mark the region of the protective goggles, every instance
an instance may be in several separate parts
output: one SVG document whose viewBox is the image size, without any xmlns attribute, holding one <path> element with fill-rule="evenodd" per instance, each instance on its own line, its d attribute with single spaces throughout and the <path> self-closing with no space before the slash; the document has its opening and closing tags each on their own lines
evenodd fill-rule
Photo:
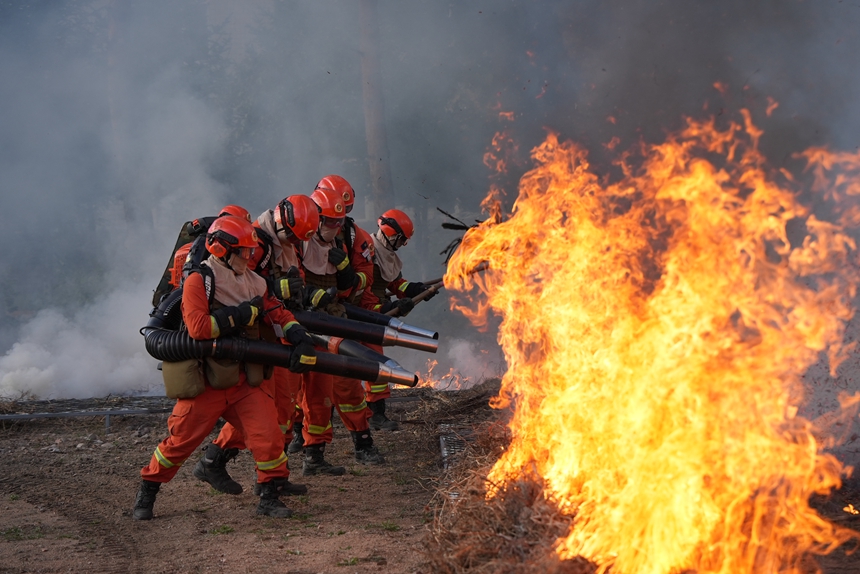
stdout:
<svg viewBox="0 0 860 574">
<path fill-rule="evenodd" d="M 232 247 L 232 253 L 238 257 L 242 259 L 248 260 L 252 257 L 255 252 L 256 248 L 252 247 Z"/>
<path fill-rule="evenodd" d="M 406 245 L 408 241 L 408 239 L 399 224 L 395 219 L 388 217 L 381 217 L 379 221 L 380 225 L 386 225 L 395 231 L 395 235 L 391 236 L 385 235 L 386 238 L 391 246 L 396 249 Z"/>
<path fill-rule="evenodd" d="M 344 218 L 332 218 L 324 216 L 320 216 L 320 226 L 330 228 L 338 228 L 342 226 L 344 222 Z"/>
</svg>

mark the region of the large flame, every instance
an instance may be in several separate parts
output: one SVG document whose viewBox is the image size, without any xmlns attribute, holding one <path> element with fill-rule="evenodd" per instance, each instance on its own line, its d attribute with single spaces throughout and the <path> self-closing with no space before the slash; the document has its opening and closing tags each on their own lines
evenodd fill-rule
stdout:
<svg viewBox="0 0 860 574">
<path fill-rule="evenodd" d="M 519 476 L 524 468 L 533 468 L 546 480 L 548 496 L 573 517 L 568 535 L 557 541 L 557 553 L 564 558 L 580 555 L 617 574 L 799 572 L 805 555 L 828 552 L 853 536 L 822 518 L 808 505 L 810 496 L 837 487 L 845 470 L 835 458 L 825 453 L 813 423 L 795 414 L 802 399 L 801 376 L 825 352 L 833 371 L 843 357 L 842 339 L 859 275 L 851 260 L 855 244 L 839 224 L 860 222 L 855 212 L 843 212 L 842 222 L 828 223 L 798 201 L 798 185 L 786 171 L 770 170 L 757 146 L 761 133 L 744 109 L 743 120 L 721 130 L 714 121 L 687 120 L 687 128 L 658 145 L 642 145 L 637 154 L 619 156 L 619 182 L 609 183 L 590 171 L 586 150 L 551 133 L 531 154 L 537 166 L 523 176 L 511 217 L 503 221 L 496 216 L 469 232 L 450 263 L 444 285 L 463 292 L 478 286 L 482 296 L 455 305 L 480 323 L 490 310 L 502 318 L 499 337 L 509 365 L 496 406 L 514 405 L 511 446 L 489 474 L 491 485 Z M 830 174 L 857 173 L 860 155 L 831 154 L 819 149 L 801 154 L 812 169 L 815 189 L 826 193 Z M 845 196 L 860 191 L 859 179 L 849 182 L 832 182 Z M 788 237 L 786 229 L 801 221 L 799 238 Z M 482 275 L 469 272 L 486 260 L 490 270 Z"/>
</svg>

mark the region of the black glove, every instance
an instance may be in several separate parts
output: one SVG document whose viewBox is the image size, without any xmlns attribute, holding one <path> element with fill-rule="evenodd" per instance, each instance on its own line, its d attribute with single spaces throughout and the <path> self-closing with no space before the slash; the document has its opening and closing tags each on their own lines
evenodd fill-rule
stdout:
<svg viewBox="0 0 860 574">
<path fill-rule="evenodd" d="M 334 300 L 334 296 L 325 290 L 312 285 L 307 285 L 304 291 L 304 296 L 303 301 L 306 306 L 316 308 L 323 308 Z"/>
<path fill-rule="evenodd" d="M 344 291 L 354 288 L 358 283 L 358 278 L 351 265 L 347 265 L 343 271 L 338 271 L 336 275 L 336 286 L 339 291 Z"/>
<path fill-rule="evenodd" d="M 249 301 L 244 302 L 237 306 L 238 314 L 239 324 L 243 326 L 252 326 L 263 309 L 263 300 L 261 296 L 258 296 Z"/>
<path fill-rule="evenodd" d="M 328 261 L 337 268 L 336 277 L 336 284 L 339 291 L 349 290 L 357 284 L 357 279 L 356 274 L 350 263 L 348 255 L 344 250 L 338 247 L 333 247 L 329 249 L 328 257 Z"/>
<path fill-rule="evenodd" d="M 253 325 L 262 308 L 262 298 L 258 296 L 251 301 L 244 302 L 237 306 L 229 306 L 223 307 L 212 312 L 214 318 L 222 335 L 228 334 L 241 327 Z"/>
<path fill-rule="evenodd" d="M 344 250 L 338 247 L 331 247 L 328 253 L 328 261 L 334 265 L 338 271 L 344 270 L 350 263 L 348 255 Z"/>
<path fill-rule="evenodd" d="M 282 278 L 274 280 L 275 289 L 274 290 L 277 297 L 283 300 L 287 300 L 294 297 L 301 299 L 302 295 L 303 280 L 300 278 L 282 277 Z"/>
<path fill-rule="evenodd" d="M 380 312 L 386 314 L 393 309 L 397 310 L 395 316 L 405 316 L 414 309 L 415 304 L 411 298 L 405 298 L 392 301 L 387 301 L 383 303 Z"/>
<path fill-rule="evenodd" d="M 293 347 L 288 369 L 295 373 L 302 373 L 310 371 L 312 366 L 316 364 L 316 352 L 314 348 L 313 342 L 306 328 L 300 325 L 296 324 L 286 331 L 285 338 Z"/>
<path fill-rule="evenodd" d="M 405 295 L 410 298 L 415 297 L 423 292 L 429 288 L 429 287 L 424 284 L 420 282 L 409 282 L 406 287 L 404 291 Z"/>
</svg>

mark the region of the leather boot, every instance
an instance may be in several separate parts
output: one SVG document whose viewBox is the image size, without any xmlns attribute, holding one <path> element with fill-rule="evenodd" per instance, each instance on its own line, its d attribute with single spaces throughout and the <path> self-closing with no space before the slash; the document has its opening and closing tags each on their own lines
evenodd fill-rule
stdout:
<svg viewBox="0 0 860 574">
<path fill-rule="evenodd" d="M 136 497 L 133 515 L 133 520 L 149 520 L 153 518 L 153 508 L 156 496 L 159 491 L 161 483 L 152 481 L 142 480 Z"/>
<path fill-rule="evenodd" d="M 204 447 L 204 454 L 193 469 L 193 475 L 200 480 L 208 483 L 216 490 L 223 493 L 237 495 L 243 492 L 242 486 L 231 478 L 226 470 L 227 462 L 238 455 L 239 449 L 231 449 L 223 450 L 213 443 Z"/>
<path fill-rule="evenodd" d="M 300 452 L 303 450 L 304 440 L 302 432 L 303 424 L 301 423 L 294 423 L 293 428 L 293 437 L 287 448 L 288 454 L 295 454 Z"/>
<path fill-rule="evenodd" d="M 386 415 L 386 406 L 385 399 L 381 399 L 376 401 L 367 403 L 372 413 L 373 413 L 369 420 L 369 424 L 373 430 L 378 430 L 395 431 L 400 430 L 400 426 L 398 422 L 389 419 Z"/>
<path fill-rule="evenodd" d="M 280 478 L 271 480 L 275 484 L 279 495 L 302 495 L 306 494 L 308 490 L 306 485 L 298 484 L 290 482 L 287 478 Z M 255 496 L 261 496 L 262 492 L 262 483 L 257 482 L 255 484 L 253 492 Z"/>
<path fill-rule="evenodd" d="M 370 465 L 374 465 L 381 464 L 385 462 L 384 458 L 373 444 L 373 440 L 369 429 L 364 431 L 350 431 L 355 445 L 355 460 L 361 464 Z"/>
<path fill-rule="evenodd" d="M 337 476 L 341 476 L 345 474 L 346 470 L 344 466 L 334 466 L 324 459 L 325 443 L 321 444 L 304 447 L 303 476 L 310 476 L 320 474 L 325 474 Z"/>
<path fill-rule="evenodd" d="M 261 484 L 261 490 L 260 501 L 256 510 L 256 514 L 261 515 L 269 516 L 277 518 L 288 518 L 292 516 L 292 511 L 282 502 L 278 498 L 279 494 L 274 481 L 269 481 Z"/>
</svg>

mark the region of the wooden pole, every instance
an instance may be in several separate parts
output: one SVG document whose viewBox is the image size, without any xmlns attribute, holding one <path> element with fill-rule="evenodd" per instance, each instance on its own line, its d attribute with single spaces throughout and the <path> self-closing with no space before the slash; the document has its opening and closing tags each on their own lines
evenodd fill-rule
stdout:
<svg viewBox="0 0 860 574">
<path fill-rule="evenodd" d="M 377 0 L 360 0 L 360 29 L 359 48 L 361 55 L 361 69 L 368 158 L 372 189 L 371 202 L 371 217 L 375 219 L 385 210 L 394 207 L 394 196 L 390 166 L 390 161 L 384 119 L 384 105 L 380 67 Z"/>
</svg>

